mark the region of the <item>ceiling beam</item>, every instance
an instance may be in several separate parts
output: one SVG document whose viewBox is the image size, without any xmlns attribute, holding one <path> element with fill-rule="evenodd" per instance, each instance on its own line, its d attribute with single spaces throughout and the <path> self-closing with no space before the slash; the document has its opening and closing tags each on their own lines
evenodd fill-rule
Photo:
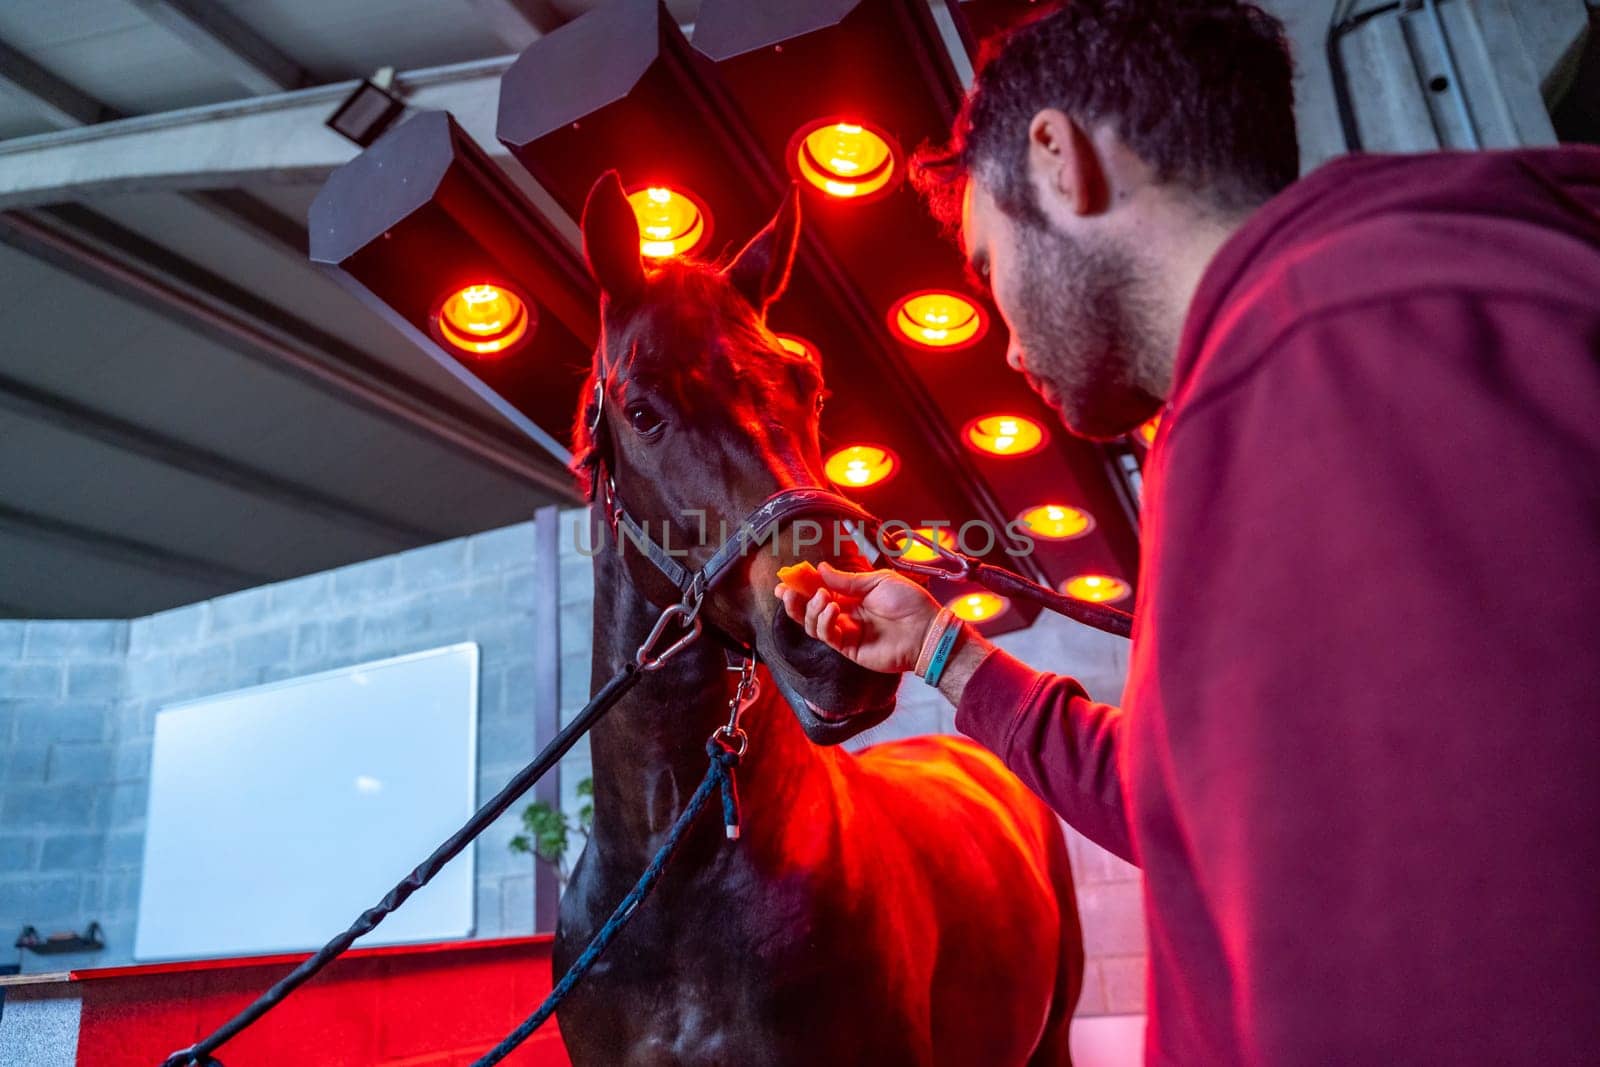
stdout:
<svg viewBox="0 0 1600 1067">
<path fill-rule="evenodd" d="M 0 374 L 0 408 L 119 449 L 241 491 L 258 498 L 313 515 L 363 535 L 378 538 L 398 550 L 448 538 L 449 533 L 424 529 L 359 506 L 341 497 L 325 493 L 225 457 L 195 445 L 153 431 L 70 399 L 41 390 L 15 379 Z"/>
<path fill-rule="evenodd" d="M 0 40 L 0 84 L 26 99 L 57 130 L 92 124 L 116 117 L 115 112 L 55 75 L 6 43 Z"/>
<path fill-rule="evenodd" d="M 487 468 L 563 500 L 574 500 L 574 485 L 561 460 L 536 451 L 529 439 L 410 379 L 346 343 L 290 315 L 253 294 L 82 207 L 64 206 L 35 212 L 0 214 L 0 240 L 95 286 L 133 302 L 276 371 L 294 376 L 329 394 L 472 459 Z"/>
<path fill-rule="evenodd" d="M 121 113 L 46 71 L 0 41 L 0 85 L 8 84 L 23 95 L 58 129 L 70 129 L 123 118 Z M 309 243 L 305 229 L 247 192 L 235 188 L 196 191 L 189 198 L 195 204 L 302 258 L 307 257 Z"/>
<path fill-rule="evenodd" d="M 519 53 L 562 21 L 558 15 L 532 0 L 465 0 L 478 18 L 510 51 Z"/>
<path fill-rule="evenodd" d="M 126 192 L 226 189 L 255 184 L 291 182 L 316 183 L 358 153 L 357 147 L 324 125 L 326 120 L 360 83 L 347 82 L 101 123 L 0 142 L 0 210 Z M 411 108 L 448 110 L 489 154 L 503 161 L 510 157 L 495 135 L 500 77 L 515 57 L 507 57 L 399 74 L 394 85 Z M 554 205 L 540 190 L 540 207 Z M 576 227 L 569 224 L 569 239 L 576 243 Z M 516 181 L 518 168 L 505 168 Z"/>
<path fill-rule="evenodd" d="M 310 82 L 308 73 L 221 4 L 211 0 L 130 0 L 150 19 L 165 28 L 235 81 L 257 96 L 300 88 Z"/>
<path fill-rule="evenodd" d="M 53 548 L 70 548 L 89 555 L 135 566 L 148 571 L 170 575 L 228 589 L 235 589 L 268 583 L 280 577 L 236 568 L 141 541 L 16 508 L 0 502 L 0 528 L 15 535 L 45 542 Z"/>
<path fill-rule="evenodd" d="M 309 261 L 309 241 L 306 226 L 293 220 L 249 192 L 235 189 L 218 189 L 193 192 L 186 197 L 189 202 L 235 226 L 242 228 L 255 237 L 276 246 L 303 261 Z"/>
</svg>

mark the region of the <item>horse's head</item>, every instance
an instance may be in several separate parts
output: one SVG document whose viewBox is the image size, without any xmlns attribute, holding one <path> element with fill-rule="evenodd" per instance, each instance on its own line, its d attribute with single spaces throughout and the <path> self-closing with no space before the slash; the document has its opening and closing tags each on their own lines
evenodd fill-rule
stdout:
<svg viewBox="0 0 1600 1067">
<path fill-rule="evenodd" d="M 726 266 L 672 260 L 646 271 L 641 258 L 638 224 L 615 172 L 603 176 L 588 196 L 582 224 L 586 257 L 601 291 L 602 335 L 576 428 L 575 466 L 583 476 L 602 455 L 619 500 L 655 541 L 688 551 L 684 566 L 700 568 L 728 534 L 772 494 L 794 487 L 825 486 L 818 429 L 824 393 L 821 369 L 813 359 L 785 350 L 765 324 L 766 310 L 786 286 L 799 232 L 799 199 L 792 190 L 773 220 Z M 812 741 L 836 744 L 881 721 L 893 710 L 898 678 L 864 670 L 811 637 L 787 616 L 772 594 L 778 568 L 803 558 L 849 570 L 867 570 L 866 559 L 825 520 L 821 539 L 791 527 L 776 530 L 770 543 L 748 552 L 743 562 L 707 599 L 701 614 L 722 631 L 755 647 Z M 644 554 L 623 540 L 619 545 L 634 586 L 658 604 L 672 603 L 680 595 Z M 594 423 L 596 380 L 604 390 L 598 423 Z"/>
</svg>

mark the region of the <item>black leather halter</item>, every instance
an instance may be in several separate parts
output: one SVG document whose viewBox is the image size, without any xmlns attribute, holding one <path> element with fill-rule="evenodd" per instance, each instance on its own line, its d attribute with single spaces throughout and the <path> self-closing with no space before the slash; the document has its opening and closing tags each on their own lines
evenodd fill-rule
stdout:
<svg viewBox="0 0 1600 1067">
<path fill-rule="evenodd" d="M 819 485 L 784 488 L 765 499 L 732 532 L 700 569 L 692 570 L 649 538 L 647 529 L 630 515 L 618 496 L 608 460 L 611 450 L 604 415 L 605 393 L 603 379 L 597 378 L 589 427 L 591 441 L 589 498 L 601 507 L 621 550 L 621 537 L 625 535 L 681 595 L 680 604 L 688 611 L 682 625 L 694 624 L 704 598 L 735 570 L 752 546 L 762 545 L 777 526 L 806 514 L 824 514 L 860 524 L 861 530 L 869 534 L 877 529 L 877 519 L 854 502 Z"/>
</svg>

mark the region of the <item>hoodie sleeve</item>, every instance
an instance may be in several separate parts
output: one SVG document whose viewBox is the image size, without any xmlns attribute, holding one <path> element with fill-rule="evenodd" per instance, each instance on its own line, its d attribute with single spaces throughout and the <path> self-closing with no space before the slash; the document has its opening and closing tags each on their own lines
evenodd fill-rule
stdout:
<svg viewBox="0 0 1600 1067">
<path fill-rule="evenodd" d="M 1078 832 L 1123 859 L 1134 863 L 1118 768 L 1118 743 L 1123 713 L 1119 708 L 1091 701 L 1082 686 L 1070 677 L 1038 672 L 999 648 L 984 659 L 966 686 L 954 720 L 957 729 L 1000 756 L 1010 769 Z"/>
</svg>

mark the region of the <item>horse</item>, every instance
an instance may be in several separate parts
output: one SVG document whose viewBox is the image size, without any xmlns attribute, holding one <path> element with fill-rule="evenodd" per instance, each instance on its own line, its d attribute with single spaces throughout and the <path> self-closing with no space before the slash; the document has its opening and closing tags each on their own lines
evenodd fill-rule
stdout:
<svg viewBox="0 0 1600 1067">
<path fill-rule="evenodd" d="M 1081 986 L 1083 955 L 1070 867 L 1058 820 L 995 756 L 965 740 L 941 735 L 886 743 L 852 754 L 837 746 L 892 713 L 899 678 L 864 670 L 804 633 L 773 598 L 777 568 L 800 558 L 779 536 L 774 551 L 751 551 L 700 610 L 708 628 L 757 651 L 760 694 L 743 715 L 749 750 L 737 770 L 744 832 L 734 841 L 711 812 L 690 829 L 654 892 L 556 1015 L 569 1056 L 576 1065 L 1058 1065 L 1070 1063 L 1066 1030 Z M 769 224 L 725 265 L 674 259 L 645 269 L 636 220 L 614 171 L 590 191 L 581 222 L 585 256 L 601 294 L 601 333 L 574 433 L 574 470 L 593 484 L 602 461 L 606 485 L 591 494 L 594 598 L 592 679 L 595 689 L 633 658 L 655 622 L 681 594 L 640 550 L 607 532 L 613 503 L 702 566 L 719 545 L 710 531 L 735 526 L 777 490 L 823 485 L 818 431 L 824 383 L 817 362 L 784 349 L 766 326 L 766 312 L 786 286 L 800 232 L 798 193 L 793 189 Z M 727 720 L 731 682 L 722 645 L 697 640 L 645 678 L 592 730 L 593 827 L 561 901 L 552 965 L 564 973 L 640 875 L 707 771 L 707 738 Z M 866 569 L 866 560 L 849 543 L 812 554 L 848 571 Z"/>
</svg>

